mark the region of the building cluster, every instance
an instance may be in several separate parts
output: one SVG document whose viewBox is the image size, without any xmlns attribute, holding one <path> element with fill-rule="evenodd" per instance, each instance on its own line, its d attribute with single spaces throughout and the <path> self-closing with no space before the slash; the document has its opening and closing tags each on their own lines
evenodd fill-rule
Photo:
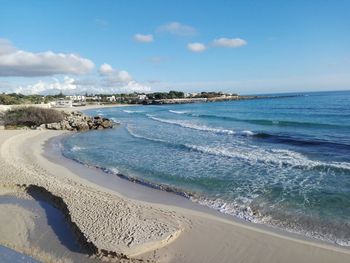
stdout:
<svg viewBox="0 0 350 263">
<path fill-rule="evenodd" d="M 101 95 L 77 95 L 63 96 L 59 98 L 54 102 L 53 106 L 58 107 L 65 107 L 82 106 L 87 104 L 85 103 L 114 103 L 129 104 L 133 104 L 174 103 L 184 103 L 211 100 L 220 100 L 235 99 L 232 97 L 238 97 L 237 94 L 218 92 L 185 93 L 181 92 L 171 91 L 169 92 L 158 92 L 147 94 L 139 94 L 135 93 L 129 94 Z"/>
<path fill-rule="evenodd" d="M 148 99 L 146 94 L 132 94 L 131 95 L 125 96 L 119 95 L 121 96 L 115 95 L 106 96 L 96 95 L 87 96 L 83 95 L 71 95 L 56 99 L 52 104 L 52 106 L 57 107 L 65 107 L 82 106 L 87 104 L 85 103 L 101 103 L 99 102 L 108 103 L 139 103 Z"/>
</svg>

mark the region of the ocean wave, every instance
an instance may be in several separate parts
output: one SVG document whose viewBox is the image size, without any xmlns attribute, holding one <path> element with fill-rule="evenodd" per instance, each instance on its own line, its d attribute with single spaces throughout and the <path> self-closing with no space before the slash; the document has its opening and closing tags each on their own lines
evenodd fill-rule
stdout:
<svg viewBox="0 0 350 263">
<path fill-rule="evenodd" d="M 131 114 L 136 113 L 142 113 L 145 111 L 137 111 L 127 110 L 123 110 L 123 112 Z"/>
<path fill-rule="evenodd" d="M 109 118 L 116 124 L 121 124 L 121 123 L 117 118 L 111 117 L 113 118 Z"/>
<path fill-rule="evenodd" d="M 237 135 L 250 136 L 255 135 L 255 133 L 251 131 L 246 130 L 244 131 L 236 131 L 227 129 L 223 129 L 215 128 L 204 125 L 196 124 L 192 122 L 188 121 L 177 120 L 161 119 L 163 118 L 154 117 L 153 115 L 147 114 L 147 118 L 148 117 L 153 120 L 164 123 L 176 125 L 185 128 L 208 132 L 211 132 L 219 134 Z"/>
<path fill-rule="evenodd" d="M 248 119 L 225 116 L 206 114 L 197 114 L 188 112 L 184 112 L 183 114 L 194 117 L 203 118 L 215 119 L 232 121 L 249 123 L 254 124 L 268 126 L 280 126 L 301 127 L 308 127 L 313 128 L 311 127 L 318 128 L 316 127 L 331 128 L 350 128 L 350 126 L 348 125 L 342 125 L 325 123 L 309 122 L 294 121 L 284 120 L 259 119 Z"/>
<path fill-rule="evenodd" d="M 288 150 L 280 149 L 272 149 L 268 150 L 257 148 L 246 148 L 248 149 L 240 148 L 236 148 L 232 149 L 220 147 L 214 147 L 202 146 L 186 144 L 187 148 L 208 154 L 225 157 L 239 159 L 247 162 L 251 164 L 257 164 L 261 163 L 267 165 L 271 165 L 276 166 L 282 168 L 287 166 L 302 169 L 313 169 L 318 168 L 325 169 L 334 168 L 332 169 L 350 170 L 350 163 L 344 162 L 332 162 L 328 163 L 320 161 L 308 159 L 307 157 L 299 153 Z"/>
<path fill-rule="evenodd" d="M 237 131 L 226 129 L 222 129 L 214 128 L 203 125 L 196 124 L 190 121 L 172 120 L 155 117 L 153 115 L 147 114 L 148 117 L 154 120 L 165 123 L 176 125 L 181 127 L 193 129 L 203 131 L 212 132 L 220 134 L 224 134 L 245 136 L 264 139 L 276 143 L 306 146 L 306 145 L 313 146 L 319 146 L 334 147 L 338 149 L 344 147 L 350 147 L 350 145 L 342 143 L 337 143 L 321 140 L 316 140 L 310 137 L 310 140 L 282 134 L 276 134 L 264 132 L 254 132 L 249 130 Z M 303 122 L 286 122 L 282 121 L 252 120 L 248 120 L 255 122 L 264 122 L 269 123 L 272 125 L 279 125 L 282 123 L 297 123 L 301 124 Z M 216 116 L 214 115 L 198 115 L 190 113 L 191 116 Z M 221 116 L 220 118 L 234 119 L 233 118 Z M 183 112 L 184 115 L 189 113 Z M 345 125 L 341 127 L 346 127 Z"/>
<path fill-rule="evenodd" d="M 177 114 L 185 114 L 188 112 L 184 111 L 181 111 L 169 110 L 169 112 Z"/>
<path fill-rule="evenodd" d="M 222 213 L 231 215 L 250 222 L 256 223 L 260 223 L 257 218 L 254 211 L 250 208 L 249 204 L 251 203 L 253 199 L 248 198 L 244 198 L 242 202 L 238 197 L 238 200 L 235 200 L 228 202 L 219 198 L 215 199 L 212 199 L 203 197 L 199 197 L 194 195 L 190 197 L 190 200 L 201 205 L 214 209 Z"/>
<path fill-rule="evenodd" d="M 144 136 L 134 133 L 130 126 L 128 125 L 127 124 L 126 128 L 129 134 L 134 137 L 137 138 L 146 140 L 154 142 L 159 142 L 167 144 L 171 144 L 171 143 L 164 140 L 153 138 L 148 137 Z"/>
<path fill-rule="evenodd" d="M 231 147 L 231 148 L 219 146 L 218 147 L 187 144 L 175 143 L 160 139 L 148 137 L 137 134 L 127 125 L 127 130 L 131 136 L 142 139 L 154 142 L 166 144 L 171 146 L 198 152 L 228 158 L 234 158 L 252 165 L 262 164 L 282 168 L 291 167 L 289 168 L 308 169 L 333 169 L 350 170 L 350 163 L 344 162 L 330 162 L 330 163 L 309 159 L 305 156 L 297 152 L 283 149 L 264 149 L 256 147 L 243 146 Z"/>
<path fill-rule="evenodd" d="M 311 138 L 309 139 L 305 138 L 301 138 L 284 134 L 275 134 L 263 132 L 259 132 L 261 133 L 255 133 L 253 136 L 256 138 L 264 139 L 264 140 L 273 142 L 274 143 L 279 143 L 292 145 L 307 146 L 321 146 L 338 148 L 350 147 L 350 145 L 345 143 L 336 142 L 332 142 L 324 140 L 317 139 Z"/>
</svg>

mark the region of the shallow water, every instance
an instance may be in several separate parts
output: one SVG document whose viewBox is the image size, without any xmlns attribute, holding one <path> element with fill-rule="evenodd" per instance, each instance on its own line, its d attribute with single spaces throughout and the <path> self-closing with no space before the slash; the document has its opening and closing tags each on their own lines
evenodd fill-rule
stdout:
<svg viewBox="0 0 350 263">
<path fill-rule="evenodd" d="M 40 263 L 40 262 L 30 257 L 20 253 L 16 252 L 16 251 L 0 245 L 0 262 L 5 263 Z"/>
<path fill-rule="evenodd" d="M 192 200 L 249 221 L 264 223 L 283 229 L 343 245 L 350 245 L 350 92 L 329 92 L 325 93 L 309 93 L 296 97 L 198 104 L 151 106 L 140 106 L 125 108 L 113 108 L 87 111 L 93 115 L 99 114 L 122 122 L 119 128 L 109 130 L 76 134 L 63 140 L 63 152 L 65 156 L 87 164 L 102 167 L 111 171 L 157 184 L 162 184 L 188 192 L 194 193 Z"/>
</svg>

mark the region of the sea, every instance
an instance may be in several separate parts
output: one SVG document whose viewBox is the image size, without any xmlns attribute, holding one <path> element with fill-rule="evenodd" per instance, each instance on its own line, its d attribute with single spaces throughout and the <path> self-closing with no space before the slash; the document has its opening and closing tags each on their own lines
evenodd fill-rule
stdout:
<svg viewBox="0 0 350 263">
<path fill-rule="evenodd" d="M 273 98 L 205 103 L 122 107 L 88 110 L 86 114 L 104 116 L 120 123 L 116 128 L 100 131 L 75 133 L 62 139 L 62 155 L 84 164 L 100 168 L 109 173 L 133 179 L 149 186 L 158 187 L 184 196 L 195 202 L 240 219 L 259 224 L 266 224 L 275 228 L 344 246 L 350 246 L 350 91 L 289 94 Z"/>
</svg>

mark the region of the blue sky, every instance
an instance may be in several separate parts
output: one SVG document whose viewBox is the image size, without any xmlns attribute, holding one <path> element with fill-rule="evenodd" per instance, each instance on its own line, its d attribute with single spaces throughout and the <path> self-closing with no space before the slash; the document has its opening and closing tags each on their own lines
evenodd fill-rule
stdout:
<svg viewBox="0 0 350 263">
<path fill-rule="evenodd" d="M 165 91 L 172 90 L 195 91 L 210 90 L 238 92 L 242 94 L 305 91 L 350 89 L 350 2 L 343 0 L 328 1 L 324 0 L 296 1 L 202 1 L 198 0 L 158 1 L 113 0 L 87 1 L 10 1 L 0 0 L 0 91 L 13 91 L 27 93 L 54 93 L 62 89 L 65 93 L 90 92 L 100 92 Z"/>
</svg>

